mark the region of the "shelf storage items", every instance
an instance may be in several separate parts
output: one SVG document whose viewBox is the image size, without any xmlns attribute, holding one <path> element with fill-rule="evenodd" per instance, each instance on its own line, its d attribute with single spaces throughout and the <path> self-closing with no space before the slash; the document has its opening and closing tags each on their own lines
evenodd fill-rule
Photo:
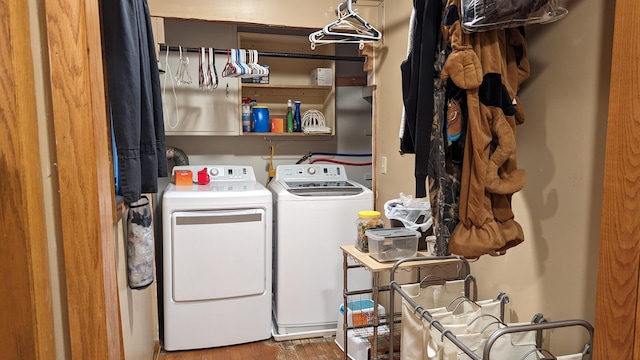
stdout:
<svg viewBox="0 0 640 360">
<path fill-rule="evenodd" d="M 287 100 L 301 101 L 301 113 L 311 109 L 320 111 L 324 116 L 326 126 L 331 128 L 331 132 L 323 135 L 335 135 L 335 82 L 331 81 L 331 86 L 314 85 L 311 78 L 311 72 L 318 68 L 330 68 L 335 75 L 334 46 L 330 45 L 319 47 L 314 50 L 310 49 L 308 38 L 304 36 L 258 33 L 238 32 L 238 46 L 244 49 L 256 50 L 260 53 L 269 53 L 290 54 L 290 56 L 265 56 L 259 57 L 259 65 L 269 66 L 269 84 L 240 82 L 240 104 L 244 96 L 256 100 L 258 104 L 269 108 L 271 118 L 286 118 L 287 108 Z M 269 136 L 291 136 L 293 133 L 270 133 Z M 243 136 L 257 133 L 243 132 Z M 257 135 L 265 136 L 264 132 Z M 313 56 L 302 57 L 306 54 Z"/>
</svg>

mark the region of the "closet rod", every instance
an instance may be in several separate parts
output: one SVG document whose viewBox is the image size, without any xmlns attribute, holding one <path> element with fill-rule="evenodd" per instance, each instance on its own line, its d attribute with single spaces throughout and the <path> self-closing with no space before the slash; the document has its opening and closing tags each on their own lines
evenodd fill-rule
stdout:
<svg viewBox="0 0 640 360">
<path fill-rule="evenodd" d="M 345 61 L 349 61 L 366 62 L 366 56 L 344 56 L 332 55 L 310 54 L 291 53 L 269 52 L 259 51 L 257 56 L 272 57 L 290 58 L 324 60 Z M 178 52 L 181 48 L 178 46 L 172 46 L 164 44 L 159 44 L 160 51 L 174 51 Z M 182 52 L 198 52 L 200 48 L 186 47 L 182 47 Z M 227 49 L 214 49 L 214 54 L 227 54 Z"/>
</svg>

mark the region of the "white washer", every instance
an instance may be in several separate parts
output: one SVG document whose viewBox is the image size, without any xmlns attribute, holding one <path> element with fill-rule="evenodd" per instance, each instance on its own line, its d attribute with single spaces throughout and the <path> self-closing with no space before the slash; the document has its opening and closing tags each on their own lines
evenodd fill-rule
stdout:
<svg viewBox="0 0 640 360">
<path fill-rule="evenodd" d="M 372 191 L 360 184 L 349 180 L 342 165 L 297 164 L 277 166 L 275 178 L 269 185 L 274 201 L 274 275 L 273 336 L 276 341 L 334 335 L 336 331 L 339 308 L 343 301 L 343 257 L 340 245 L 355 244 L 357 235 L 356 221 L 359 211 L 373 209 L 374 199 Z M 364 270 L 354 269 L 349 272 L 349 289 L 371 289 L 371 275 Z"/>
<path fill-rule="evenodd" d="M 249 166 L 177 166 L 172 170 L 192 170 L 194 185 L 182 186 L 169 184 L 164 192 L 162 205 L 163 229 L 163 311 L 164 349 L 171 351 L 215 347 L 263 340 L 271 337 L 272 262 L 272 193 L 256 180 L 253 168 Z M 197 172 L 206 167 L 210 176 L 210 183 L 206 185 L 197 185 Z"/>
</svg>

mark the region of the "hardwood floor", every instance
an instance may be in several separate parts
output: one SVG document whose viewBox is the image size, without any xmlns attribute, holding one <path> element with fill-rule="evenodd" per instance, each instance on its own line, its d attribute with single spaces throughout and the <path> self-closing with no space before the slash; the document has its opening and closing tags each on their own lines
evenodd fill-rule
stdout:
<svg viewBox="0 0 640 360">
<path fill-rule="evenodd" d="M 308 360 L 321 360 L 344 359 L 344 354 L 334 342 L 334 337 L 321 337 L 317 338 L 283 341 L 276 341 L 272 339 L 263 341 L 231 346 L 199 350 L 170 352 L 162 351 L 156 358 L 159 360 Z"/>
</svg>

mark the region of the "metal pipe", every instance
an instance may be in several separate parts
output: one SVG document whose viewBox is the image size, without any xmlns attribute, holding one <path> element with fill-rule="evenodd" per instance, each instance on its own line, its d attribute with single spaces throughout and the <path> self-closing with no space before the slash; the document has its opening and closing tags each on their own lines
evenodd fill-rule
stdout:
<svg viewBox="0 0 640 360">
<path fill-rule="evenodd" d="M 490 360 L 490 355 L 491 347 L 499 337 L 506 334 L 529 331 L 534 331 L 552 329 L 566 327 L 581 326 L 586 329 L 589 334 L 589 348 L 593 342 L 594 329 L 591 324 L 584 320 L 579 319 L 577 320 L 564 320 L 549 322 L 545 322 L 533 324 L 517 325 L 508 326 L 497 330 L 489 337 L 484 347 L 483 358 L 485 360 Z"/>
<path fill-rule="evenodd" d="M 257 56 L 286 58 L 308 59 L 323 60 L 346 61 L 366 62 L 366 56 L 343 56 L 333 55 L 311 54 L 291 53 L 271 52 L 259 51 Z M 159 44 L 160 51 L 180 51 L 180 46 L 172 46 L 164 44 Z M 200 48 L 186 47 L 182 47 L 182 52 L 198 52 Z M 214 54 L 227 54 L 229 50 L 225 49 L 214 49 Z"/>
</svg>

